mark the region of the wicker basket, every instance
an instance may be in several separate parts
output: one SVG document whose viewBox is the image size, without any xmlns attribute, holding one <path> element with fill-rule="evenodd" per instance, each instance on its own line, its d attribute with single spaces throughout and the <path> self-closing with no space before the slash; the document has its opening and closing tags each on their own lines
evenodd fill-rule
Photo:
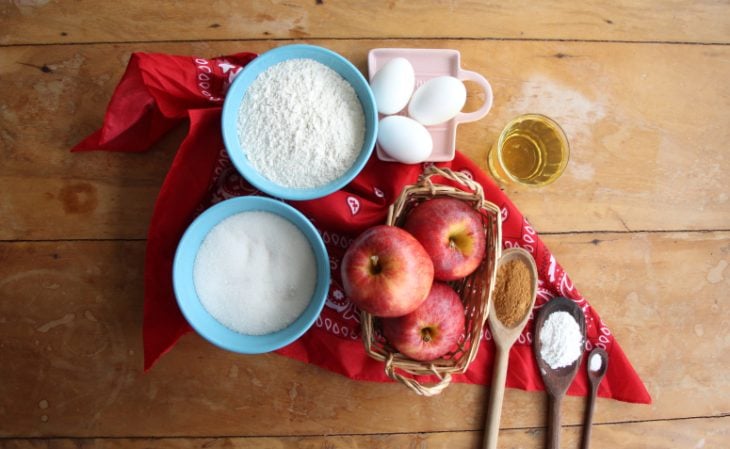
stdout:
<svg viewBox="0 0 730 449">
<path fill-rule="evenodd" d="M 422 174 L 417 183 L 406 187 L 390 208 L 387 221 L 388 225 L 401 226 L 405 218 L 414 207 L 426 200 L 439 197 L 451 197 L 467 202 L 481 213 L 487 244 L 484 259 L 474 273 L 463 279 L 449 283 L 461 297 L 465 307 L 465 337 L 454 351 L 437 360 L 426 362 L 415 361 L 397 352 L 382 336 L 377 318 L 366 312 L 361 312 L 362 336 L 366 351 L 374 359 L 385 362 L 385 372 L 391 378 L 401 382 L 420 395 L 431 396 L 438 394 L 450 384 L 452 374 L 464 373 L 476 356 L 489 309 L 496 273 L 496 265 L 501 253 L 501 220 L 499 207 L 485 200 L 482 187 L 462 173 L 431 166 Z M 432 182 L 434 175 L 453 182 L 463 188 L 458 188 Z M 434 383 L 422 384 L 415 376 L 434 375 L 439 379 Z"/>
</svg>

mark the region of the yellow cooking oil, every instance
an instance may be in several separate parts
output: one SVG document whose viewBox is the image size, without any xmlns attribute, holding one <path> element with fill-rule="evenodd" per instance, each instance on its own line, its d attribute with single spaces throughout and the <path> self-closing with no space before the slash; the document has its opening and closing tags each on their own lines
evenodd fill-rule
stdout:
<svg viewBox="0 0 730 449">
<path fill-rule="evenodd" d="M 569 144 L 564 132 L 557 123 L 548 117 L 537 114 L 527 114 L 518 117 L 511 121 L 503 130 L 490 152 L 488 159 L 488 165 L 491 173 L 499 181 L 506 184 L 511 182 L 534 186 L 543 186 L 555 181 L 562 173 L 566 167 L 569 156 Z"/>
</svg>

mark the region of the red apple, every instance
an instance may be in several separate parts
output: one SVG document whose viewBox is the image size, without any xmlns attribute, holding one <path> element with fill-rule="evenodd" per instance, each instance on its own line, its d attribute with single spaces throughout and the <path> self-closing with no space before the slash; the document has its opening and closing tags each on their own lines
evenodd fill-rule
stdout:
<svg viewBox="0 0 730 449">
<path fill-rule="evenodd" d="M 421 203 L 408 215 L 403 227 L 415 237 L 424 247 L 433 261 L 436 279 L 444 281 L 456 280 L 468 276 L 477 268 L 484 256 L 486 243 L 481 214 L 464 202 L 453 198 L 435 198 Z"/>
<path fill-rule="evenodd" d="M 380 225 L 367 230 L 354 240 L 343 257 L 341 274 L 345 293 L 359 308 L 379 317 L 393 317 L 405 315 L 416 309 L 425 299 L 429 292 L 433 279 L 434 268 L 430 258 L 420 243 L 412 236 L 402 229 L 392 226 Z"/>
<path fill-rule="evenodd" d="M 395 318 L 385 318 L 381 320 L 384 337 L 401 353 L 415 360 L 428 361 L 436 359 L 454 349 L 465 329 L 465 309 L 459 297 L 453 289 L 444 283 L 434 282 L 426 301 L 408 315 Z"/>
</svg>

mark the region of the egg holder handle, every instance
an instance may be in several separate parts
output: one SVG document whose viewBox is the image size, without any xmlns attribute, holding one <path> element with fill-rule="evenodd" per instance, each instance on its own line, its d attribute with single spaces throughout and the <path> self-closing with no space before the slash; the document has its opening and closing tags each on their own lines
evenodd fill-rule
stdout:
<svg viewBox="0 0 730 449">
<path fill-rule="evenodd" d="M 495 281 L 497 262 L 501 254 L 501 216 L 499 208 L 494 204 L 485 200 L 482 186 L 464 174 L 447 169 L 429 166 L 416 183 L 405 187 L 394 203 L 390 206 L 386 225 L 401 226 L 408 213 L 421 202 L 438 197 L 455 198 L 469 204 L 481 214 L 486 243 L 485 257 L 475 271 L 465 278 L 450 283 L 465 305 L 465 336 L 456 349 L 441 358 L 427 362 L 414 360 L 398 352 L 383 336 L 377 317 L 361 310 L 362 339 L 367 353 L 373 359 L 384 362 L 384 371 L 392 379 L 402 383 L 418 395 L 433 396 L 443 391 L 452 382 L 452 374 L 464 374 L 477 355 L 487 318 Z M 440 177 L 449 184 L 443 184 L 434 182 L 434 177 Z"/>
<path fill-rule="evenodd" d="M 456 77 L 462 81 L 471 81 L 476 83 L 483 89 L 484 95 L 484 101 L 481 107 L 474 111 L 470 112 L 460 112 L 454 119 L 456 124 L 476 121 L 482 119 L 490 110 L 493 104 L 493 92 L 490 84 L 485 77 L 478 73 L 473 71 L 459 69 Z"/>
</svg>

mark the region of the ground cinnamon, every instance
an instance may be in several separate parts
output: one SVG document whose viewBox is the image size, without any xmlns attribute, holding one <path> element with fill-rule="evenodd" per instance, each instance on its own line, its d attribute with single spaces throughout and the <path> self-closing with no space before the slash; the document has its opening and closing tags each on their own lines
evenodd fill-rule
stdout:
<svg viewBox="0 0 730 449">
<path fill-rule="evenodd" d="M 502 324 L 509 328 L 515 327 L 524 317 L 529 312 L 528 308 L 531 306 L 532 298 L 531 294 L 532 282 L 529 268 L 521 259 L 514 259 L 506 263 L 501 264 L 497 273 L 495 288 L 493 296 L 494 304 L 497 317 Z"/>
</svg>

